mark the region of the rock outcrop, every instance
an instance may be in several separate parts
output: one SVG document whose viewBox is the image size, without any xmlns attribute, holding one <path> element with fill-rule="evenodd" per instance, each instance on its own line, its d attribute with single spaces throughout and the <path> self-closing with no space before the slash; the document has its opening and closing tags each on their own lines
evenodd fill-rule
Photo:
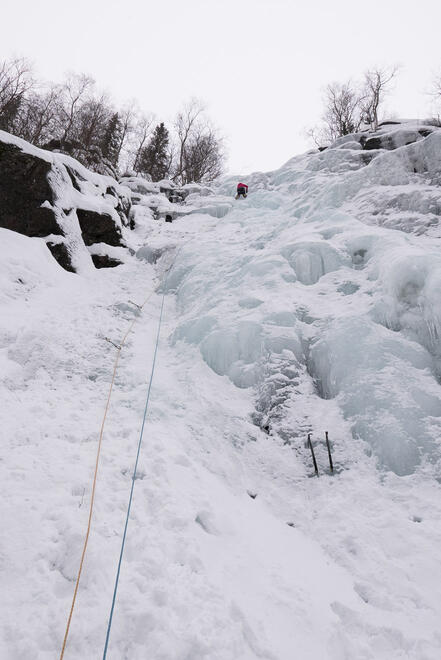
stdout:
<svg viewBox="0 0 441 660">
<path fill-rule="evenodd" d="M 96 267 L 111 267 L 122 263 L 112 256 L 103 254 L 103 246 L 122 247 L 127 246 L 127 232 L 131 226 L 129 216 L 131 205 L 130 190 L 122 186 L 112 177 L 98 174 L 88 170 L 70 156 L 37 148 L 22 140 L 0 130 L 0 226 L 31 237 L 43 238 L 52 255 L 64 269 L 73 272 Z M 100 258 L 96 256 L 95 244 L 100 244 Z"/>
<path fill-rule="evenodd" d="M 419 141 L 430 135 L 437 128 L 429 123 L 431 121 L 421 122 L 405 120 L 401 121 L 389 121 L 381 123 L 376 131 L 370 130 L 362 131 L 337 138 L 328 148 L 353 149 L 357 148 L 369 151 L 378 150 L 393 150 Z"/>
<path fill-rule="evenodd" d="M 120 228 L 115 223 L 111 215 L 90 210 L 77 209 L 77 215 L 80 226 L 83 239 L 86 246 L 90 246 L 96 243 L 102 242 L 114 246 L 120 246 L 122 237 Z"/>
<path fill-rule="evenodd" d="M 0 142 L 0 226 L 33 237 L 42 237 L 52 234 L 63 234 L 51 207 L 54 201 L 54 195 L 47 177 L 51 168 L 51 164 L 33 155 L 22 151 L 17 145 Z"/>
</svg>

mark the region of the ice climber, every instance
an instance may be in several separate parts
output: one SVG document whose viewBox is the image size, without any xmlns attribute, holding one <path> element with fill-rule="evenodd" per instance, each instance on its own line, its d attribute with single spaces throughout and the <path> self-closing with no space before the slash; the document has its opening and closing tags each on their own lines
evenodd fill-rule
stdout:
<svg viewBox="0 0 441 660">
<path fill-rule="evenodd" d="M 248 185 L 247 185 L 243 183 L 238 183 L 237 188 L 237 192 L 235 198 L 238 199 L 242 196 L 244 198 L 246 198 L 248 193 Z"/>
</svg>

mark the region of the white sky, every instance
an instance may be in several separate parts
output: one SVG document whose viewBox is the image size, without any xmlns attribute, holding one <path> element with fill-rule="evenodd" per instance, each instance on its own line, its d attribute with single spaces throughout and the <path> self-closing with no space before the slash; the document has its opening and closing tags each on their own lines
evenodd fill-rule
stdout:
<svg viewBox="0 0 441 660">
<path fill-rule="evenodd" d="M 359 77 L 366 68 L 400 63 L 402 69 L 386 105 L 389 110 L 405 117 L 424 117 L 433 109 L 427 93 L 432 76 L 441 69 L 441 0 L 368 0 L 302 0 L 167 0 L 81 0 L 15 0 L 1 5 L 0 60 L 15 54 L 32 58 L 40 78 L 59 81 L 67 69 L 91 74 L 100 86 L 110 91 L 118 103 L 135 97 L 143 109 L 156 112 L 159 120 L 169 120 L 185 100 L 194 95 L 207 101 L 210 116 L 228 137 L 229 170 L 236 173 L 277 168 L 291 157 L 311 146 L 304 133 L 320 117 L 322 89 L 327 83 Z"/>
</svg>

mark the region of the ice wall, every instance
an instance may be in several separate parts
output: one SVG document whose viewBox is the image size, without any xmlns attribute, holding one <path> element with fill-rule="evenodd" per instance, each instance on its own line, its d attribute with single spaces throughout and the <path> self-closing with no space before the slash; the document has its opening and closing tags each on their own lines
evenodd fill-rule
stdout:
<svg viewBox="0 0 441 660">
<path fill-rule="evenodd" d="M 256 399 L 255 422 L 268 433 L 293 443 L 323 423 L 321 402 L 326 401 L 349 423 L 354 439 L 361 440 L 382 466 L 402 475 L 440 459 L 441 390 L 440 385 L 441 256 L 440 217 L 441 130 L 409 126 L 395 127 L 378 133 L 378 148 L 364 149 L 366 135 L 358 134 L 321 153 L 313 152 L 293 159 L 278 171 L 249 177 L 250 194 L 217 223 L 207 222 L 204 235 L 185 245 L 169 285 L 176 293 L 181 322 L 172 339 L 197 347 L 204 362 L 221 377 L 228 377 L 238 388 L 254 387 Z M 234 179 L 226 179 L 219 187 L 220 195 L 234 192 Z"/>
</svg>

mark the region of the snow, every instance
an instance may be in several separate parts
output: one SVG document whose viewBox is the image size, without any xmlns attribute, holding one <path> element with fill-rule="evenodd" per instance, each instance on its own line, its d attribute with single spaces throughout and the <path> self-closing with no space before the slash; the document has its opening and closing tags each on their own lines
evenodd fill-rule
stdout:
<svg viewBox="0 0 441 660">
<path fill-rule="evenodd" d="M 294 157 L 278 171 L 247 176 L 250 192 L 246 200 L 233 201 L 236 179 L 224 179 L 213 192 L 194 188 L 172 224 L 155 219 L 147 203 L 133 206 L 137 226 L 128 239 L 134 252 L 118 268 L 67 273 L 56 264 L 43 241 L 0 230 L 0 331 L 3 530 L 0 567 L 2 582 L 0 658 L 49 660 L 60 653 L 86 526 L 97 440 L 116 351 L 103 337 L 119 342 L 133 318 L 136 324 L 122 353 L 105 432 L 91 536 L 65 658 L 101 657 L 163 291 L 165 295 L 165 314 L 109 646 L 108 659 L 209 660 L 322 660 L 438 660 L 441 641 L 440 421 L 441 241 L 436 204 L 441 167 L 440 130 L 424 138 L 391 151 L 352 148 L 358 136 L 323 152 Z M 311 432 L 321 477 L 315 478 L 306 438 Z M 323 432 L 329 431 L 335 468 L 331 476 Z M 405 199 L 413 201 L 412 216 L 404 217 Z M 161 193 L 148 188 L 136 192 L 140 198 Z M 142 313 L 136 306 L 153 292 Z"/>
</svg>

